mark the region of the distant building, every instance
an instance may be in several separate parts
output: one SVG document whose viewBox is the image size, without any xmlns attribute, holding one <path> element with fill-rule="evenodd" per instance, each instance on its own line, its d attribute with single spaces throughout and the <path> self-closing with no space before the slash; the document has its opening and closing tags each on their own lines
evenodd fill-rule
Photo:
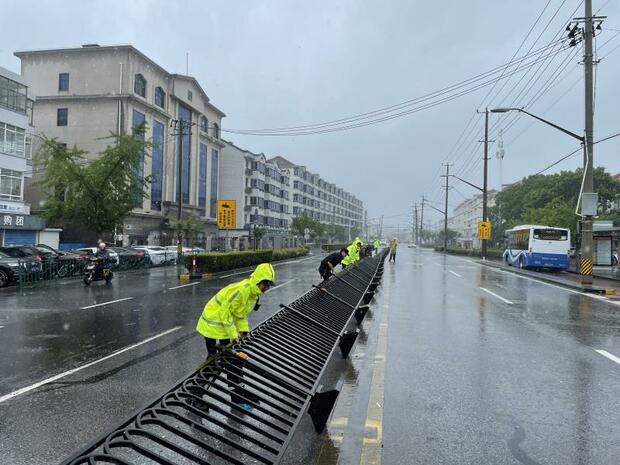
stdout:
<svg viewBox="0 0 620 465">
<path fill-rule="evenodd" d="M 327 181 L 318 174 L 312 172 L 304 166 L 295 164 L 283 157 L 279 156 L 268 160 L 274 163 L 289 176 L 292 182 L 292 197 L 290 202 L 293 216 L 306 215 L 322 223 L 342 226 L 348 231 L 356 230 L 361 233 L 364 223 L 364 209 L 363 202 L 353 195 L 333 183 Z"/>
<path fill-rule="evenodd" d="M 226 141 L 222 153 L 220 168 L 220 195 L 222 199 L 235 200 L 237 205 L 236 229 L 219 233 L 220 237 L 229 241 L 225 248 L 250 248 L 254 246 L 254 228 L 259 227 L 264 230 L 264 234 L 257 246 L 277 248 L 287 247 L 293 245 L 289 230 L 292 218 L 290 207 L 290 177 L 274 163 L 267 160 L 264 154 L 257 154 L 238 147 L 231 142 Z"/>
<path fill-rule="evenodd" d="M 481 248 L 481 241 L 477 239 L 477 230 L 478 222 L 482 221 L 483 213 L 482 215 L 483 195 L 478 194 L 473 197 L 464 201 L 455 208 L 452 214 L 448 219 L 448 228 L 457 232 L 459 236 L 456 240 L 462 247 L 470 249 L 477 249 Z M 495 197 L 498 191 L 489 189 L 487 197 L 487 205 L 489 209 L 495 205 Z"/>
<path fill-rule="evenodd" d="M 32 176 L 32 150 L 34 131 L 32 124 L 33 112 L 33 97 L 29 94 L 28 85 L 22 76 L 0 67 L 0 245 L 14 245 L 42 243 L 58 247 L 58 230 L 46 229 L 44 219 L 30 214 L 30 205 L 24 200 L 24 189 L 25 181 Z"/>
<path fill-rule="evenodd" d="M 209 248 L 217 233 L 216 210 L 220 151 L 224 144 L 220 139 L 220 127 L 224 113 L 212 104 L 206 93 L 194 77 L 170 73 L 131 45 L 105 46 L 91 44 L 76 48 L 15 52 L 21 60 L 22 73 L 37 96 L 34 115 L 34 121 L 37 131 L 70 146 L 74 145 L 88 152 L 88 157 L 95 158 L 111 141 L 103 139 L 112 132 L 127 133 L 142 122 L 148 124 L 146 137 L 154 142 L 151 156 L 143 158 L 142 174 L 152 178 L 146 197 L 125 221 L 122 231 L 118 231 L 124 245 L 135 244 L 168 245 L 175 242 L 175 234 L 164 219 L 168 215 L 176 217 L 178 192 L 182 193 L 183 215 L 197 215 L 205 225 L 206 233 L 198 235 L 194 243 Z M 173 119 L 188 122 L 192 130 L 181 134 L 170 126 Z M 46 199 L 35 189 L 31 189 L 34 210 L 41 208 Z M 179 156 L 183 161 L 182 177 L 178 174 Z"/>
</svg>

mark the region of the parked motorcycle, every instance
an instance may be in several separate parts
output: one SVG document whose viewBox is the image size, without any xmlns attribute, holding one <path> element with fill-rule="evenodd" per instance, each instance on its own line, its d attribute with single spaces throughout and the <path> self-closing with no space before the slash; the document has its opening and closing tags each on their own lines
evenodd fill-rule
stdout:
<svg viewBox="0 0 620 465">
<path fill-rule="evenodd" d="M 113 278 L 113 273 L 111 269 L 111 265 L 109 259 L 97 258 L 90 258 L 90 263 L 86 265 L 85 274 L 83 280 L 85 285 L 89 286 L 91 282 L 101 280 L 105 280 L 107 285 Z"/>
</svg>

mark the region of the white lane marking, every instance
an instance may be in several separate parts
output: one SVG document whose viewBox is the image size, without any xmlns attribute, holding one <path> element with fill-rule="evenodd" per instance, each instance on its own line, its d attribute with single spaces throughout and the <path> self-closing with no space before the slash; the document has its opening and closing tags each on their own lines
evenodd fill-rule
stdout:
<svg viewBox="0 0 620 465">
<path fill-rule="evenodd" d="M 4 326 L 2 325 L 0 325 L 0 329 L 4 328 Z"/>
<path fill-rule="evenodd" d="M 599 350 L 595 349 L 596 352 L 605 357 L 613 361 L 618 364 L 620 364 L 620 358 L 604 350 Z"/>
<path fill-rule="evenodd" d="M 193 282 L 195 283 L 191 283 L 177 286 L 168 288 L 168 290 L 172 290 L 195 285 L 200 284 L 200 282 Z"/>
<path fill-rule="evenodd" d="M 112 301 L 106 302 L 90 305 L 91 306 L 80 307 L 80 309 L 88 309 L 111 304 L 115 303 L 134 299 L 134 297 L 128 297 L 126 298 L 119 299 Z"/>
<path fill-rule="evenodd" d="M 284 286 L 289 284 L 297 279 L 298 278 L 294 278 L 280 284 L 273 287 L 269 289 L 269 293 L 270 292 L 276 289 Z"/>
<path fill-rule="evenodd" d="M 449 270 L 450 273 L 460 278 L 462 278 L 462 275 L 459 274 L 451 270 Z"/>
<path fill-rule="evenodd" d="M 571 293 L 576 294 L 618 306 L 620 306 L 620 301 L 611 300 L 603 296 L 579 291 L 565 287 L 560 285 L 554 284 L 531 277 L 522 275 L 508 270 L 505 270 L 488 265 L 484 265 L 471 260 L 458 257 L 451 257 L 456 259 L 466 261 L 478 266 L 483 267 L 495 272 L 510 275 L 522 279 L 531 281 Z"/>
<path fill-rule="evenodd" d="M 437 262 L 433 262 L 434 264 L 440 267 L 444 266 L 443 265 Z"/>
<path fill-rule="evenodd" d="M 215 279 L 225 278 L 238 275 L 245 274 L 250 274 L 254 271 L 252 270 L 245 270 L 247 271 L 242 271 L 220 276 L 214 276 Z M 280 266 L 299 262 L 309 260 L 317 257 L 313 256 L 310 256 L 312 257 L 309 257 L 298 260 L 274 264 L 273 266 Z"/>
<path fill-rule="evenodd" d="M 497 298 L 501 300 L 507 304 L 513 304 L 513 302 L 493 292 L 486 288 L 482 287 L 480 287 L 480 289 Z"/>
<path fill-rule="evenodd" d="M 33 384 L 22 388 L 0 397 L 0 403 L 18 396 L 65 377 L 102 362 L 116 356 L 145 344 L 178 330 L 182 326 L 177 326 L 132 345 L 116 351 L 108 355 L 73 369 L 69 370 Z"/>
</svg>

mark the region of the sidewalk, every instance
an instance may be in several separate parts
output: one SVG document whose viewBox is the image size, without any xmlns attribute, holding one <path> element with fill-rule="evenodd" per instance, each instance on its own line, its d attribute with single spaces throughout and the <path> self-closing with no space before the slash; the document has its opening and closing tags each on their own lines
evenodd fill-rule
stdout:
<svg viewBox="0 0 620 465">
<path fill-rule="evenodd" d="M 557 272 L 545 271 L 537 271 L 522 269 L 506 265 L 503 261 L 495 260 L 476 260 L 476 262 L 483 265 L 501 269 L 505 271 L 529 277 L 582 292 L 587 292 L 599 294 L 614 295 L 620 296 L 620 278 L 615 279 L 611 278 L 605 278 L 598 276 L 594 276 L 593 285 L 586 287 L 582 286 L 580 275 L 573 272 L 561 271 Z"/>
</svg>

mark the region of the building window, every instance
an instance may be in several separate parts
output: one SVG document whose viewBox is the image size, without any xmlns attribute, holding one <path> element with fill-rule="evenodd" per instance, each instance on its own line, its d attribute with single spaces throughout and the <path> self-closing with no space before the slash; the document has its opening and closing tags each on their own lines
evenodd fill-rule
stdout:
<svg viewBox="0 0 620 465">
<path fill-rule="evenodd" d="M 202 132 L 208 133 L 208 129 L 209 123 L 208 119 L 204 116 L 202 116 L 200 120 L 200 128 Z"/>
<path fill-rule="evenodd" d="M 163 124 L 155 120 L 153 121 L 152 150 L 152 162 L 151 185 L 151 210 L 161 211 L 162 197 L 163 164 L 164 144 L 164 124 Z"/>
<path fill-rule="evenodd" d="M 59 75 L 58 88 L 59 91 L 69 91 L 69 73 L 60 73 Z"/>
<path fill-rule="evenodd" d="M 68 109 L 66 108 L 60 108 L 58 109 L 57 110 L 57 126 L 67 126 L 68 124 Z"/>
<path fill-rule="evenodd" d="M 19 201 L 22 200 L 22 193 L 23 177 L 21 172 L 4 169 L 0 169 L 0 199 L 15 200 Z"/>
<path fill-rule="evenodd" d="M 208 149 L 206 144 L 200 144 L 199 161 L 199 177 L 198 184 L 199 200 L 199 206 L 201 210 L 201 215 L 206 217 L 206 205 L 207 183 L 207 167 Z"/>
<path fill-rule="evenodd" d="M 135 75 L 134 80 L 134 93 L 141 96 L 146 98 L 146 90 L 147 82 L 143 75 L 139 73 Z"/>
<path fill-rule="evenodd" d="M 219 155 L 217 150 L 212 149 L 211 154 L 211 184 L 210 207 L 210 216 L 214 219 L 216 216 L 216 210 L 218 190 L 218 181 L 219 159 Z"/>
<path fill-rule="evenodd" d="M 26 114 L 27 104 L 27 87 L 4 77 L 0 76 L 0 107 Z"/>
<path fill-rule="evenodd" d="M 217 139 L 221 138 L 220 137 L 220 133 L 219 126 L 217 123 L 213 123 L 213 136 Z"/>
<path fill-rule="evenodd" d="M 188 130 L 178 134 L 179 139 L 177 145 L 177 156 L 182 156 L 182 168 L 181 185 L 177 187 L 177 195 L 174 199 L 178 199 L 178 195 L 179 189 L 182 189 L 182 202 L 188 204 L 190 199 L 190 174 L 191 135 L 190 131 Z M 190 128 L 192 123 L 192 114 L 190 108 L 179 103 L 178 112 L 179 120 L 183 122 L 184 127 Z M 179 152 L 181 144 L 182 140 L 182 153 Z M 179 174 L 177 171 L 177 179 L 179 179 Z"/>
<path fill-rule="evenodd" d="M 14 126 L 3 123 L 0 123 L 0 152 L 12 155 L 29 158 L 30 156 L 30 146 L 29 142 L 30 138 L 26 136 L 25 130 Z"/>
<path fill-rule="evenodd" d="M 163 88 L 159 86 L 155 88 L 154 97 L 154 101 L 155 105 L 161 107 L 161 108 L 165 108 L 165 93 L 163 89 Z"/>
<path fill-rule="evenodd" d="M 187 94 L 187 99 L 190 101 L 192 101 L 193 97 L 193 94 L 190 89 L 189 91 L 188 89 Z"/>
<path fill-rule="evenodd" d="M 144 129 L 145 118 L 144 114 L 133 109 L 132 121 L 132 125 L 134 137 L 139 140 L 144 141 L 145 137 Z M 142 180 L 144 177 L 144 151 L 141 151 L 139 163 L 135 173 L 138 178 Z M 143 194 L 136 195 L 135 204 L 135 208 L 141 208 L 143 201 Z"/>
</svg>

